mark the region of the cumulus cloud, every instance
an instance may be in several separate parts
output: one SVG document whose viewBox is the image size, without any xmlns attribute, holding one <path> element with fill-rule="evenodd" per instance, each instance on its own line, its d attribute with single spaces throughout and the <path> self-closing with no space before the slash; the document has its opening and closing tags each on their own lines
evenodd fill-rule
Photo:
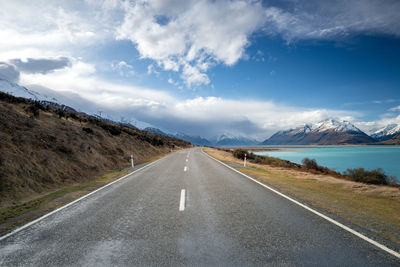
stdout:
<svg viewBox="0 0 400 267">
<path fill-rule="evenodd" d="M 20 74 L 18 70 L 16 70 L 15 66 L 9 64 L 4 62 L 0 62 L 0 79 L 4 79 L 14 83 L 18 82 Z"/>
<path fill-rule="evenodd" d="M 158 65 L 167 70 L 182 71 L 181 77 L 189 87 L 193 85 L 209 84 L 210 80 L 206 73 L 210 66 L 216 63 L 222 63 L 226 65 L 233 65 L 243 56 L 244 50 L 249 43 L 249 36 L 262 25 L 264 18 L 263 10 L 259 1 L 229 1 L 225 0 L 213 1 L 202 0 L 198 1 L 180 1 L 172 0 L 168 1 L 156 0 L 150 1 L 137 1 L 133 4 L 125 3 L 125 16 L 124 21 L 118 29 L 117 38 L 130 40 L 134 43 L 142 58 L 148 58 L 156 61 Z"/>
</svg>

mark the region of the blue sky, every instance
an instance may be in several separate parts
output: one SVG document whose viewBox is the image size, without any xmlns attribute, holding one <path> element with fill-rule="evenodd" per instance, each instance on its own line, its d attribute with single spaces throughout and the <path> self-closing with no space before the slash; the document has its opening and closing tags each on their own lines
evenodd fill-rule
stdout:
<svg viewBox="0 0 400 267">
<path fill-rule="evenodd" d="M 127 1 L 112 0 L 94 1 L 8 1 L 0 1 L 0 76 L 35 90 L 56 95 L 61 100 L 83 111 L 94 113 L 101 111 L 109 117 L 134 122 L 145 122 L 170 132 L 182 132 L 210 137 L 226 133 L 264 139 L 276 131 L 329 118 L 351 121 L 363 130 L 370 132 L 391 123 L 400 123 L 400 2 L 367 0 L 353 1 L 293 1 L 230 1 L 226 0 L 208 1 L 149 0 Z"/>
</svg>

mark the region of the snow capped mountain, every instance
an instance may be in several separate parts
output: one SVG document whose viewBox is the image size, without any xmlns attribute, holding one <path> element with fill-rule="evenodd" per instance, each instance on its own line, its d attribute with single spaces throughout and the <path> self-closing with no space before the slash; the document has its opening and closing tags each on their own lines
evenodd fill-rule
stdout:
<svg viewBox="0 0 400 267">
<path fill-rule="evenodd" d="M 232 134 L 226 133 L 225 133 L 212 140 L 213 144 L 217 146 L 243 146 L 256 145 L 260 143 L 259 141 L 254 139 L 242 136 L 237 136 Z"/>
<path fill-rule="evenodd" d="M 189 142 L 196 145 L 204 146 L 208 146 L 212 145 L 210 141 L 207 139 L 200 136 L 194 136 L 188 135 L 184 133 L 177 133 L 173 135 L 175 137 Z"/>
<path fill-rule="evenodd" d="M 400 125 L 398 124 L 390 124 L 378 130 L 371 135 L 374 139 L 380 140 L 383 139 L 387 139 L 394 136 L 395 135 L 400 134 Z"/>
<path fill-rule="evenodd" d="M 310 125 L 308 124 L 297 128 L 278 132 L 273 135 L 262 143 L 264 145 L 304 145 L 315 144 L 326 145 L 347 144 L 370 143 L 374 142 L 374 140 L 348 121 L 339 121 L 330 119 Z"/>
<path fill-rule="evenodd" d="M 0 79 L 0 91 L 7 93 L 16 97 L 21 97 L 41 102 L 50 102 L 58 104 L 60 104 L 57 99 L 48 97 L 49 96 L 43 95 L 42 95 L 34 91 L 28 89 L 24 87 L 8 81 L 3 79 Z"/>
<path fill-rule="evenodd" d="M 175 137 L 189 142 L 196 145 L 207 146 L 235 146 L 258 145 L 260 142 L 257 140 L 253 139 L 242 136 L 237 136 L 227 133 L 221 135 L 215 138 L 211 139 L 207 139 L 200 136 L 193 136 L 185 134 L 180 132 L 173 134 L 163 131 L 157 128 L 152 127 L 148 127 L 143 130 L 172 137 Z"/>
</svg>

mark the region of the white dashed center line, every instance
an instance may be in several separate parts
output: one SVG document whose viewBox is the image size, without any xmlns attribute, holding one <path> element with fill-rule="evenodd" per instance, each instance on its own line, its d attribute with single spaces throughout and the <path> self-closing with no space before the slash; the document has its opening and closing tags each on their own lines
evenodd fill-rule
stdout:
<svg viewBox="0 0 400 267">
<path fill-rule="evenodd" d="M 185 207 L 185 189 L 182 189 L 181 192 L 180 200 L 179 211 L 184 211 Z"/>
<path fill-rule="evenodd" d="M 187 170 L 187 166 L 184 167 L 184 172 L 188 171 Z"/>
</svg>

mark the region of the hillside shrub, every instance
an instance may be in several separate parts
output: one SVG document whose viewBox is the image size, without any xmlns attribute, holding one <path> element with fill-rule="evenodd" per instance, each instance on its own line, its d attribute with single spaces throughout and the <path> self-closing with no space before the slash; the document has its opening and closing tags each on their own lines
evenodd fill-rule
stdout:
<svg viewBox="0 0 400 267">
<path fill-rule="evenodd" d="M 83 127 L 82 130 L 87 133 L 89 134 L 93 134 L 94 132 L 91 128 L 85 127 Z"/>
<path fill-rule="evenodd" d="M 100 125 L 99 126 L 110 133 L 112 135 L 119 135 L 121 134 L 121 130 L 120 127 L 117 126 L 112 124 L 106 123 L 100 123 Z"/>
<path fill-rule="evenodd" d="M 391 177 L 385 174 L 383 170 L 380 168 L 373 170 L 369 171 L 364 169 L 365 168 L 356 168 L 354 169 L 348 169 L 343 173 L 346 175 L 352 180 L 357 182 L 361 182 L 371 184 L 376 184 L 385 185 L 393 183 L 395 177 Z"/>
<path fill-rule="evenodd" d="M 245 153 L 248 160 L 252 160 L 256 159 L 256 155 L 254 153 L 250 152 L 250 154 L 247 150 L 241 149 L 235 149 L 233 152 L 233 156 L 237 158 L 243 160 L 244 158 Z"/>
<path fill-rule="evenodd" d="M 35 102 L 31 103 L 26 109 L 25 108 L 26 112 L 31 113 L 33 117 L 38 117 L 39 115 L 39 110 L 45 110 L 45 107 L 41 104 L 38 102 Z"/>
<path fill-rule="evenodd" d="M 63 153 L 68 154 L 73 154 L 73 150 L 70 148 L 65 146 L 65 145 L 61 145 L 57 147 L 57 150 Z"/>
<path fill-rule="evenodd" d="M 58 118 L 66 117 L 66 113 L 62 110 L 61 109 L 57 109 L 56 112 L 56 114 L 60 117 Z"/>
<path fill-rule="evenodd" d="M 328 168 L 318 165 L 315 159 L 304 158 L 302 161 L 303 166 L 307 169 L 316 170 L 322 172 L 326 171 L 327 169 Z"/>
<path fill-rule="evenodd" d="M 31 101 L 27 99 L 20 97 L 16 97 L 6 93 L 2 92 L 0 92 L 0 100 L 2 100 L 8 103 L 30 103 Z"/>
<path fill-rule="evenodd" d="M 69 117 L 75 120 L 79 120 L 80 119 L 75 113 L 71 112 L 69 113 Z"/>
</svg>

